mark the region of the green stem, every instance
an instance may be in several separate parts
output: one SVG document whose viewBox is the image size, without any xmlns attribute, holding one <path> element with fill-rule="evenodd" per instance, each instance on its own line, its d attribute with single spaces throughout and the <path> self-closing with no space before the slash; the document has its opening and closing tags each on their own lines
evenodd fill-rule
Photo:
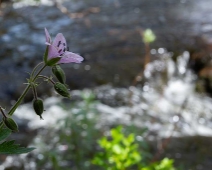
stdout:
<svg viewBox="0 0 212 170">
<path fill-rule="evenodd" d="M 42 78 L 46 79 L 52 83 L 54 86 L 55 83 L 52 79 L 48 77 L 43 75 L 39 75 L 38 78 Z"/>
<path fill-rule="evenodd" d="M 22 94 L 16 102 L 12 107 L 8 113 L 11 117 L 15 111 L 22 101 L 25 96 L 29 90 L 31 86 L 31 84 L 28 84 L 26 88 L 25 89 Z M 46 66 L 45 64 L 38 72 L 34 77 L 33 79 L 32 77 L 32 82 L 34 82 L 39 75 L 44 69 Z"/>
<path fill-rule="evenodd" d="M 4 118 L 6 118 L 7 117 L 4 112 L 1 106 L 0 109 L 0 110 Z"/>
<path fill-rule="evenodd" d="M 32 91 L 35 99 L 37 100 L 38 96 L 37 98 L 37 93 L 36 89 L 34 85 L 32 85 Z"/>
<path fill-rule="evenodd" d="M 35 80 L 44 69 L 46 66 L 45 64 L 38 72 L 32 80 L 32 81 L 36 81 Z"/>
<path fill-rule="evenodd" d="M 15 111 L 16 109 L 20 104 L 23 98 L 24 98 L 31 86 L 30 84 L 28 85 L 27 86 L 20 97 L 19 98 L 13 106 L 8 113 L 8 115 L 12 116 L 12 115 Z"/>
<path fill-rule="evenodd" d="M 32 78 L 37 68 L 42 64 L 44 63 L 42 62 L 40 62 L 40 63 L 36 65 L 31 74 L 31 76 Z"/>
</svg>

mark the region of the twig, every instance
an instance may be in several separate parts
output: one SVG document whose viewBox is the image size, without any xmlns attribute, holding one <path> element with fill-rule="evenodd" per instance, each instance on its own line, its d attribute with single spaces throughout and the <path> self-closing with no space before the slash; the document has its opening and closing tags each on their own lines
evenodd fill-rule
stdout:
<svg viewBox="0 0 212 170">
<path fill-rule="evenodd" d="M 145 47 L 145 51 L 144 62 L 142 70 L 136 75 L 132 83 L 132 86 L 135 86 L 140 79 L 142 78 L 142 84 L 144 84 L 145 80 L 144 81 L 145 76 L 144 78 L 144 72 L 148 63 L 150 62 L 150 56 L 151 58 L 150 53 L 150 48 L 149 43 L 144 43 Z M 140 28 L 137 29 L 137 30 L 139 33 L 142 39 L 143 35 L 143 30 Z"/>
</svg>

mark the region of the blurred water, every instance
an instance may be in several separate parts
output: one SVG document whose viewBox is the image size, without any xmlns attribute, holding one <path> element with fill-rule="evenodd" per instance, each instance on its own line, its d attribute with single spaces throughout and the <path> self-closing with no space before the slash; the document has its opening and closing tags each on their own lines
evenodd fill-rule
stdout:
<svg viewBox="0 0 212 170">
<path fill-rule="evenodd" d="M 117 125 L 134 125 L 139 128 L 149 128 L 144 138 L 154 142 L 163 138 L 169 138 L 171 135 L 171 141 L 168 146 L 169 152 L 175 155 L 174 158 L 182 163 L 186 156 L 186 165 L 192 162 L 192 166 L 201 166 L 204 170 L 211 166 L 211 162 L 206 160 L 210 157 L 210 150 L 202 155 L 202 150 L 209 147 L 201 144 L 208 143 L 212 134 L 211 127 L 212 129 L 212 99 L 204 95 L 199 94 L 195 92 L 195 87 L 193 82 L 196 81 L 196 76 L 191 70 L 187 68 L 188 62 L 190 56 L 188 52 L 183 53 L 175 63 L 172 59 L 172 53 L 168 53 L 166 49 L 154 50 L 154 55 L 158 57 L 156 60 L 149 63 L 146 68 L 145 72 L 146 80 L 143 87 L 139 86 L 137 87 L 131 86 L 127 88 L 116 88 L 109 85 L 96 87 L 92 89 L 76 90 L 71 91 L 72 101 L 62 100 L 59 98 L 54 97 L 44 100 L 45 112 L 43 115 L 44 120 L 40 120 L 35 114 L 30 103 L 23 105 L 17 109 L 14 115 L 17 120 L 22 126 L 27 124 L 27 128 L 31 130 L 41 129 L 40 134 L 34 141 L 46 140 L 44 134 L 49 132 L 42 130 L 48 128 L 52 131 L 57 130 L 62 125 L 57 121 L 60 119 L 68 119 L 66 115 L 79 114 L 81 110 L 85 109 L 87 103 L 81 98 L 87 98 L 93 94 L 98 102 L 91 103 L 91 110 L 86 110 L 87 119 L 92 120 L 98 116 L 97 124 L 91 124 L 99 129 L 103 129 L 106 127 L 113 127 Z M 8 157 L 1 167 L 9 167 L 13 166 L 17 168 L 20 167 L 20 162 L 24 163 L 25 169 L 36 169 L 35 160 L 31 157 L 24 156 L 20 157 Z M 191 151 L 186 149 L 191 145 L 194 146 L 195 143 L 196 148 L 192 150 L 192 154 L 195 154 L 195 158 L 189 154 Z M 83 115 L 79 115 L 77 121 L 81 120 Z M 35 158 L 40 155 L 35 156 L 39 151 L 33 153 Z M 87 127 L 87 123 L 83 126 Z M 197 159 L 201 156 L 201 160 Z M 202 140 L 202 143 L 197 142 Z M 51 144 L 47 147 L 52 147 Z"/>
<path fill-rule="evenodd" d="M 110 84 L 120 87 L 127 87 L 131 85 L 133 79 L 143 66 L 143 60 L 145 52 L 143 41 L 136 28 L 150 28 L 155 32 L 157 39 L 150 47 L 154 49 L 159 49 L 159 53 L 163 53 L 164 48 L 174 52 L 172 57 L 175 58 L 185 50 L 201 52 L 203 43 L 210 43 L 211 17 L 203 17 L 211 15 L 210 4 L 211 0 L 204 0 L 200 2 L 196 0 L 186 0 L 182 1 L 168 0 L 159 1 L 151 0 L 145 0 L 141 1 L 137 0 L 130 1 L 126 0 L 115 0 L 99 1 L 95 0 L 77 1 L 54 1 L 42 0 L 40 4 L 30 1 L 22 1 L 18 3 L 3 5 L 0 17 L 0 42 L 2 46 L 0 50 L 0 77 L 1 81 L 0 86 L 1 91 L 0 96 L 1 103 L 8 105 L 10 100 L 18 97 L 24 87 L 23 83 L 28 75 L 25 73 L 30 71 L 42 58 L 44 50 L 44 27 L 48 28 L 52 36 L 55 36 L 58 32 L 62 32 L 67 38 L 71 51 L 81 54 L 86 60 L 81 65 L 73 64 L 63 66 L 65 72 L 69 73 L 67 79 L 67 84 L 73 89 L 99 86 L 97 85 Z M 43 95 L 45 91 L 50 94 L 49 86 L 43 86 L 43 89 L 38 92 Z M 181 73 L 187 71 L 180 68 Z M 30 96 L 25 101 L 31 101 Z M 159 70 L 163 66 L 156 66 Z M 155 60 L 153 54 L 151 60 Z M 164 65 L 160 61 L 159 65 Z M 149 88 L 146 84 L 145 89 Z"/>
<path fill-rule="evenodd" d="M 131 0 L 109 0 L 105 1 L 87 0 L 85 1 L 57 1 L 57 8 L 52 1 L 42 1 L 42 5 L 34 6 L 23 5 L 20 3 L 9 5 L 3 8 L 0 14 L 0 42 L 2 46 L 0 50 L 0 102 L 8 104 L 10 100 L 18 97 L 24 87 L 23 83 L 28 75 L 26 74 L 37 62 L 42 60 L 42 56 L 44 49 L 44 35 L 43 28 L 47 27 L 53 36 L 60 32 L 64 33 L 73 52 L 80 53 L 86 59 L 83 64 L 64 65 L 63 67 L 68 75 L 67 79 L 68 85 L 73 89 L 91 87 L 93 89 L 75 90 L 71 91 L 72 101 L 79 101 L 72 111 L 83 107 L 81 93 L 93 93 L 100 102 L 96 105 L 100 118 L 98 127 L 109 126 L 115 124 L 134 124 L 139 127 L 149 127 L 148 139 L 155 139 L 172 135 L 176 137 L 201 135 L 206 136 L 212 136 L 212 115 L 212 99 L 204 95 L 195 92 L 195 83 L 198 77 L 188 67 L 188 63 L 191 58 L 189 51 L 200 51 L 203 45 L 211 44 L 211 0 L 183 0 L 179 1 L 173 0 L 158 1 L 154 0 Z M 45 100 L 45 107 L 44 122 L 35 115 L 30 102 L 21 106 L 14 115 L 23 129 L 29 128 L 29 130 L 54 126 L 59 118 L 65 117 L 70 111 L 60 107 L 61 99 L 53 97 Z M 151 46 L 151 61 L 144 71 L 145 81 L 142 86 L 142 77 L 138 77 L 138 87 L 131 86 L 132 81 L 143 66 L 144 51 L 144 45 L 137 30 L 137 28 L 150 28 L 157 34 L 157 40 Z M 52 94 L 51 88 L 47 86 L 40 90 L 41 97 L 48 91 Z M 12 166 L 13 159 L 9 159 L 4 165 Z M 28 167 L 35 168 L 34 159 Z M 25 101 L 31 101 L 30 97 Z M 111 85 L 98 86 L 105 84 Z"/>
<path fill-rule="evenodd" d="M 199 94 L 195 92 L 195 86 L 196 76 L 187 67 L 189 56 L 189 52 L 184 52 L 176 64 L 172 59 L 172 53 L 168 53 L 164 51 L 164 53 L 160 54 L 158 59 L 148 64 L 145 71 L 147 77 L 143 87 L 139 86 L 137 87 L 131 86 L 128 88 L 115 88 L 110 86 L 110 85 L 97 87 L 93 89 L 77 90 L 72 90 L 71 95 L 73 101 L 79 101 L 79 105 L 82 101 L 82 94 L 93 94 L 100 103 L 95 104 L 98 110 L 98 114 L 101 114 L 101 118 L 99 121 L 100 126 L 105 126 L 111 124 L 134 124 L 140 127 L 148 127 L 149 131 L 157 132 L 156 134 L 161 137 L 169 136 L 172 132 L 174 127 L 175 131 L 174 136 L 200 135 L 207 136 L 212 136 L 211 127 L 212 129 L 212 104 L 211 106 L 212 99 L 204 95 Z M 35 120 L 35 115 L 32 109 L 31 103 L 24 105 L 17 109 L 15 115 L 22 119 L 29 119 L 28 126 L 33 129 L 48 126 L 55 126 L 57 120 L 70 112 L 69 110 L 64 110 L 57 104 L 61 102 L 61 99 L 53 97 L 44 101 L 45 108 L 46 110 L 43 116 L 44 120 L 40 121 L 39 117 Z M 79 109 L 77 103 L 73 109 Z M 71 103 L 67 101 L 68 106 Z M 28 115 L 24 115 L 25 111 Z M 163 66 L 161 68 L 160 62 Z M 160 71 L 158 68 L 160 65 Z"/>
</svg>

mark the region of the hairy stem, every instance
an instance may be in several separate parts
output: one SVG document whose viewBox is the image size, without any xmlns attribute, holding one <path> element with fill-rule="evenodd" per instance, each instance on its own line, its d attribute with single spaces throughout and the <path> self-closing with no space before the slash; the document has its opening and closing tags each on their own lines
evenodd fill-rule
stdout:
<svg viewBox="0 0 212 170">
<path fill-rule="evenodd" d="M 46 79 L 52 83 L 54 86 L 55 83 L 52 79 L 48 77 L 43 75 L 39 75 L 38 78 L 42 78 Z"/>
<path fill-rule="evenodd" d="M 4 112 L 2 107 L 0 107 L 0 110 L 4 118 L 6 118 L 7 117 Z"/>
<path fill-rule="evenodd" d="M 35 99 L 37 100 L 38 96 L 37 98 L 37 92 L 35 86 L 32 86 L 32 91 Z"/>
<path fill-rule="evenodd" d="M 35 66 L 31 74 L 31 77 L 33 77 L 36 70 L 42 63 L 43 65 L 43 62 L 41 62 Z"/>
<path fill-rule="evenodd" d="M 16 102 L 12 107 L 8 113 L 11 117 L 12 115 L 20 104 L 23 99 L 27 93 L 31 86 L 32 85 L 27 85 L 27 86 L 20 97 L 19 98 Z"/>
<path fill-rule="evenodd" d="M 22 101 L 25 96 L 29 90 L 31 86 L 31 84 L 28 84 L 27 86 L 20 97 L 19 98 L 9 111 L 8 113 L 11 117 L 15 111 Z M 45 64 L 32 79 L 32 81 L 33 83 L 42 71 L 43 71 L 46 66 Z"/>
</svg>

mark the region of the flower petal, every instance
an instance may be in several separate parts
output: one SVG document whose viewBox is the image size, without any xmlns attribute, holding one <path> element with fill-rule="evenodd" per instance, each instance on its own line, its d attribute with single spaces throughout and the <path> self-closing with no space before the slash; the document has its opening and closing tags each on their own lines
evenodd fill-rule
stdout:
<svg viewBox="0 0 212 170">
<path fill-rule="evenodd" d="M 45 44 L 49 45 L 51 42 L 51 37 L 47 29 L 45 27 L 45 29 L 46 43 Z"/>
<path fill-rule="evenodd" d="M 80 63 L 85 59 L 77 54 L 67 51 L 66 51 L 58 63 L 58 64 L 67 63 Z"/>
<path fill-rule="evenodd" d="M 58 51 L 61 51 L 59 50 L 63 51 L 63 54 L 65 52 L 64 48 L 65 50 L 67 45 L 66 42 L 66 40 L 62 33 L 58 33 L 55 38 L 52 44 L 54 46 L 58 48 Z"/>
<path fill-rule="evenodd" d="M 48 59 L 46 60 L 49 60 L 53 58 L 58 57 L 60 56 L 57 49 L 54 47 L 54 46 L 50 45 L 48 47 Z"/>
</svg>

